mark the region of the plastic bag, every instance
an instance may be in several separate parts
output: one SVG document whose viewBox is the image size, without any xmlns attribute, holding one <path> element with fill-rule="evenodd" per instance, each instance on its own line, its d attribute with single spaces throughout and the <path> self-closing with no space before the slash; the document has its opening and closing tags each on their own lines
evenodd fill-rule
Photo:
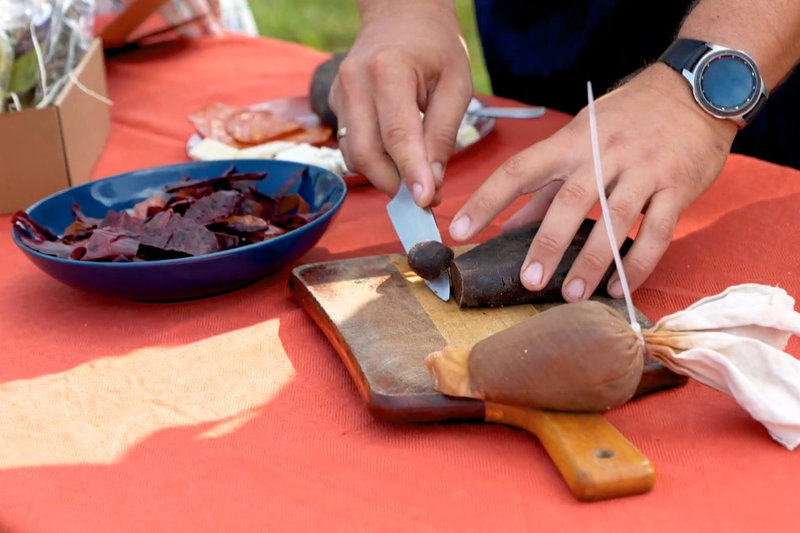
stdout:
<svg viewBox="0 0 800 533">
<path fill-rule="evenodd" d="M 13 50 L 8 35 L 4 30 L 0 29 L 0 113 L 5 112 L 5 105 L 13 64 Z"/>
<path fill-rule="evenodd" d="M 88 49 L 93 34 L 94 0 L 0 0 L 0 33 L 5 35 L 7 41 L 6 54 L 10 48 L 11 67 L 3 98 L 6 108 L 16 110 L 50 105 L 68 80 L 70 74 Z M 2 79 L 3 60 L 0 58 L 0 83 Z"/>
<path fill-rule="evenodd" d="M 48 42 L 44 52 L 45 62 L 45 70 L 48 82 L 52 85 L 47 95 L 42 95 L 43 105 L 49 105 L 69 78 L 69 73 L 74 70 L 78 63 L 88 50 L 93 36 L 94 6 L 94 0 L 57 0 L 54 4 L 53 19 L 51 23 Z"/>
</svg>

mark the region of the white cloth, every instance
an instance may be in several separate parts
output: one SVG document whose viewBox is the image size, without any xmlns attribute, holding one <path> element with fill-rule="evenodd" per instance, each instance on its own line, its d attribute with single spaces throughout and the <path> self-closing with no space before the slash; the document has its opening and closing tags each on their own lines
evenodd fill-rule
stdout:
<svg viewBox="0 0 800 533">
<path fill-rule="evenodd" d="M 764 424 L 773 438 L 791 451 L 800 444 L 800 361 L 784 351 L 791 334 L 800 335 L 800 314 L 794 310 L 795 300 L 780 288 L 754 284 L 745 284 L 731 287 L 718 295 L 702 299 L 684 310 L 662 318 L 654 327 L 644 332 L 646 341 L 671 348 L 665 360 L 662 356 L 656 357 L 674 371 L 692 378 L 731 396 L 757 420 Z"/>
</svg>

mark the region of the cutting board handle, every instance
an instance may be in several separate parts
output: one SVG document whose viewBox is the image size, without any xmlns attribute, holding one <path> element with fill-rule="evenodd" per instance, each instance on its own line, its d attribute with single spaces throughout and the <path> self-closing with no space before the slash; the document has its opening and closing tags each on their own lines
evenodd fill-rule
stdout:
<svg viewBox="0 0 800 533">
<path fill-rule="evenodd" d="M 533 409 L 486 402 L 485 421 L 508 425 L 523 429 L 537 436 L 572 492 L 578 499 L 586 501 L 600 500 L 644 493 L 650 490 L 655 482 L 655 469 L 649 460 L 612 425 L 599 413 L 566 413 Z"/>
</svg>

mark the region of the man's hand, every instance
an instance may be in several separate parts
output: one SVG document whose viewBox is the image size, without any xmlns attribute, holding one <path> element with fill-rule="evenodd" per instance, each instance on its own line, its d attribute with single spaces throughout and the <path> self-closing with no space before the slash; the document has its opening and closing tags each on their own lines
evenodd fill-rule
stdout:
<svg viewBox="0 0 800 533">
<path fill-rule="evenodd" d="M 635 243 L 623 260 L 626 275 L 632 289 L 637 288 L 653 270 L 669 244 L 680 213 L 710 185 L 722 169 L 737 130 L 733 123 L 711 117 L 697 106 L 686 81 L 664 64 L 654 64 L 624 85 L 597 100 L 596 107 L 599 143 L 611 219 L 618 246 L 645 213 Z M 456 240 L 468 240 L 520 195 L 532 194 L 532 199 L 507 221 L 505 230 L 536 220 L 543 221 L 524 260 L 521 275 L 523 284 L 530 290 L 539 290 L 545 286 L 581 223 L 599 199 L 592 156 L 588 111 L 584 109 L 567 125 L 548 139 L 532 146 L 511 158 L 491 175 L 454 218 L 449 231 Z M 577 301 L 590 297 L 613 259 L 605 226 L 600 220 L 567 275 L 562 291 L 566 301 Z M 615 298 L 623 295 L 616 273 L 609 282 L 609 294 Z"/>
<path fill-rule="evenodd" d="M 391 0 L 358 1 L 362 19 L 360 33 L 340 68 L 332 87 L 329 102 L 337 117 L 340 128 L 346 127 L 346 136 L 339 141 L 348 168 L 364 175 L 379 189 L 390 195 L 396 192 L 401 178 L 405 181 L 419 206 L 425 206 L 438 203 L 446 163 L 454 147 L 459 125 L 472 95 L 472 86 L 469 60 L 452 0 L 410 0 L 402 2 Z M 420 116 L 420 111 L 424 112 L 424 122 Z"/>
</svg>

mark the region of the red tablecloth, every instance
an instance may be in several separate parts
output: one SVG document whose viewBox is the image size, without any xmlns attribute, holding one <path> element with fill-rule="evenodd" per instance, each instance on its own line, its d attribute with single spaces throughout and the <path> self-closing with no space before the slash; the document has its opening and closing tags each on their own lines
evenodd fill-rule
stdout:
<svg viewBox="0 0 800 533">
<path fill-rule="evenodd" d="M 7 531 L 560 531 L 796 531 L 800 486 L 800 453 L 783 449 L 731 399 L 696 383 L 634 401 L 605 415 L 656 465 L 656 487 L 646 495 L 588 504 L 575 501 L 536 439 L 519 430 L 481 423 L 394 425 L 371 417 L 332 346 L 287 292 L 288 268 L 242 290 L 212 298 L 175 304 L 147 304 L 105 299 L 60 285 L 36 269 L 12 244 L 8 217 L 0 218 L 0 530 Z M 134 53 L 113 59 L 107 64 L 114 129 L 93 176 L 99 177 L 143 167 L 185 161 L 185 141 L 193 131 L 186 115 L 212 100 L 241 105 L 305 92 L 312 68 L 326 57 L 322 53 L 274 40 L 227 37 Z M 800 297 L 800 172 L 745 157 L 732 156 L 717 183 L 684 214 L 673 242 L 653 276 L 634 295 L 636 305 L 654 320 L 733 284 L 753 282 L 779 286 Z M 443 229 L 474 188 L 510 154 L 555 130 L 569 118 L 550 111 L 544 118 L 530 121 L 500 120 L 493 134 L 450 163 L 438 218 Z M 384 210 L 387 198 L 370 187 L 354 187 L 329 231 L 301 263 L 401 251 Z M 800 355 L 800 344 L 793 338 L 788 351 Z M 479 236 L 481 240 L 498 232 L 496 224 Z"/>
</svg>

